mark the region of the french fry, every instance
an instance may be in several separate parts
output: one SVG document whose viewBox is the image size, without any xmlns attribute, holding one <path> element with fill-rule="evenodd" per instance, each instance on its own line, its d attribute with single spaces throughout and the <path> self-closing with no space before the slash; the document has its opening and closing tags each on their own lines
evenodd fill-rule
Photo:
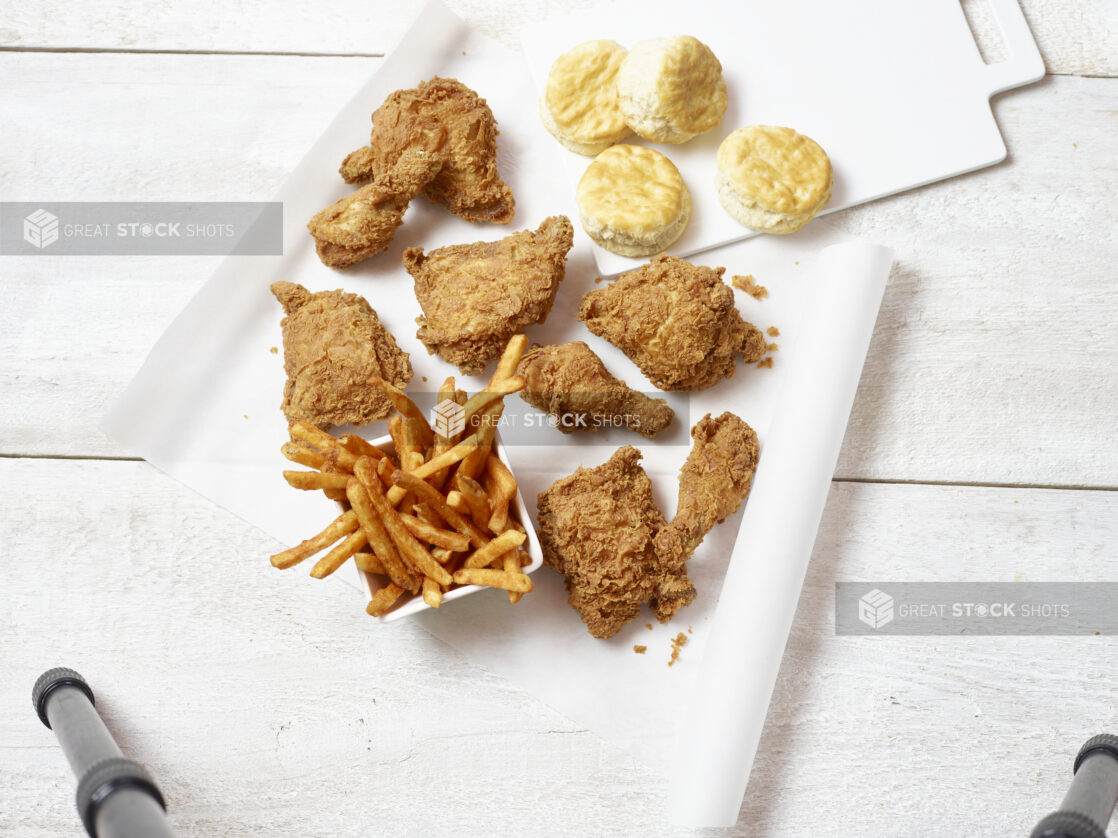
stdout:
<svg viewBox="0 0 1118 838">
<path fill-rule="evenodd" d="M 455 551 L 442 547 L 433 547 L 431 551 L 432 556 L 441 564 L 445 564 L 454 555 Z"/>
<path fill-rule="evenodd" d="M 468 397 L 467 393 L 463 390 L 456 390 L 454 398 L 455 402 L 461 406 L 465 406 L 466 402 L 468 401 Z"/>
<path fill-rule="evenodd" d="M 396 470 L 392 476 L 393 483 L 397 486 L 414 492 L 418 500 L 429 505 L 448 524 L 456 530 L 469 538 L 471 544 L 477 549 L 489 542 L 484 533 L 468 519 L 448 505 L 446 498 L 419 477 Z"/>
<path fill-rule="evenodd" d="M 464 516 L 472 516 L 472 511 L 464 495 L 457 490 L 453 490 L 447 494 L 447 504 L 453 509 Z"/>
<path fill-rule="evenodd" d="M 498 588 L 521 593 L 529 593 L 533 588 L 533 583 L 527 575 L 519 572 L 513 573 L 508 573 L 502 570 L 483 568 L 463 568 L 456 571 L 453 575 L 454 582 L 465 585 L 474 584 Z"/>
<path fill-rule="evenodd" d="M 386 573 L 395 584 L 401 588 L 414 592 L 419 590 L 420 580 L 405 566 L 385 528 L 370 498 L 370 494 L 364 480 L 359 474 L 347 485 L 347 497 L 373 551 L 382 564 Z M 372 461 L 362 457 L 358 462 L 371 463 Z"/>
<path fill-rule="evenodd" d="M 374 378 L 371 382 L 375 385 L 383 388 L 393 403 L 399 414 L 408 419 L 416 420 L 411 430 L 418 435 L 414 441 L 425 449 L 433 444 L 434 435 L 421 409 L 400 389 L 380 378 Z"/>
<path fill-rule="evenodd" d="M 320 469 L 325 462 L 325 456 L 318 451 L 304 445 L 290 441 L 283 444 L 281 452 L 287 460 L 314 469 Z"/>
<path fill-rule="evenodd" d="M 495 538 L 482 547 L 475 550 L 466 560 L 465 567 L 469 569 L 476 568 L 483 568 L 504 555 L 508 551 L 520 546 L 525 540 L 526 536 L 513 530 L 509 530 Z"/>
<path fill-rule="evenodd" d="M 425 578 L 422 587 L 422 596 L 425 603 L 432 608 L 439 608 L 442 600 L 442 592 L 439 584 L 430 578 Z"/>
<path fill-rule="evenodd" d="M 367 544 L 367 536 L 363 529 L 359 528 L 344 539 L 328 553 L 317 562 L 312 569 L 310 575 L 315 578 L 324 578 L 334 572 L 359 550 Z"/>
<path fill-rule="evenodd" d="M 375 459 L 383 458 L 386 456 L 384 452 L 358 435 L 354 434 L 345 434 L 338 438 L 339 444 L 348 451 L 357 457 L 364 456 L 369 456 Z"/>
<path fill-rule="evenodd" d="M 317 471 L 304 471 L 284 470 L 283 475 L 288 484 L 294 488 L 302 490 L 337 489 L 344 490 L 347 482 L 352 476 L 344 473 L 325 473 Z"/>
<path fill-rule="evenodd" d="M 486 459 L 485 468 L 485 473 L 492 478 L 502 496 L 510 501 L 515 496 L 517 489 L 517 481 L 503 461 L 495 453 L 490 453 Z"/>
<path fill-rule="evenodd" d="M 527 339 L 525 335 L 519 334 L 510 338 L 503 352 L 493 376 L 490 380 L 490 386 L 497 382 L 510 378 L 514 375 L 527 346 Z"/>
<path fill-rule="evenodd" d="M 403 593 L 403 589 L 394 583 L 390 584 L 376 592 L 372 597 L 366 607 L 366 612 L 371 616 L 381 616 L 391 608 Z"/>
<path fill-rule="evenodd" d="M 464 406 L 466 427 L 474 427 L 474 418 L 495 402 L 502 400 L 505 396 L 523 389 L 526 383 L 522 377 L 515 375 L 509 378 L 492 381 L 485 390 L 476 394 L 468 400 Z"/>
<path fill-rule="evenodd" d="M 520 572 L 521 566 L 519 551 L 513 550 L 504 554 L 503 559 L 503 567 L 506 573 L 512 574 Z M 523 594 L 518 591 L 510 591 L 508 593 L 508 597 L 510 604 L 516 604 L 521 598 Z"/>
<path fill-rule="evenodd" d="M 475 449 L 479 442 L 479 436 L 474 434 L 439 455 L 424 463 L 411 473 L 420 478 L 425 478 L 444 468 L 451 466 L 463 460 Z"/>
<path fill-rule="evenodd" d="M 339 441 L 329 434 L 306 422 L 298 421 L 289 425 L 289 432 L 293 440 L 308 443 L 323 453 L 328 461 L 332 459 L 343 469 L 352 471 L 357 458 L 350 452 L 340 445 Z"/>
<path fill-rule="evenodd" d="M 377 462 L 377 472 L 386 490 L 393 488 L 394 484 L 391 481 L 391 474 L 398 467 L 389 458 L 385 458 Z"/>
<path fill-rule="evenodd" d="M 479 528 L 484 530 L 488 525 L 490 514 L 488 498 L 483 487 L 470 477 L 462 476 L 455 479 L 459 490 L 467 502 L 472 520 Z"/>
<path fill-rule="evenodd" d="M 399 414 L 395 414 L 389 419 L 388 426 L 388 431 L 395 448 L 395 454 L 402 466 L 405 461 L 405 455 L 409 448 L 408 442 L 406 438 L 406 433 L 404 417 Z"/>
<path fill-rule="evenodd" d="M 387 570 L 381 559 L 374 554 L 369 552 L 359 552 L 354 555 L 355 563 L 359 570 L 368 573 L 387 575 Z"/>
<path fill-rule="evenodd" d="M 447 548 L 452 551 L 464 551 L 469 549 L 469 541 L 468 537 L 460 533 L 443 529 L 429 524 L 412 515 L 405 513 L 399 513 L 400 518 L 404 525 L 420 540 L 437 547 Z"/>
<path fill-rule="evenodd" d="M 353 532 L 358 526 L 357 518 L 354 512 L 350 510 L 342 514 L 319 533 L 296 546 L 271 556 L 271 562 L 277 569 L 286 569 L 321 551 Z"/>
<path fill-rule="evenodd" d="M 487 523 L 487 526 L 490 531 L 496 534 L 502 533 L 508 529 L 509 517 L 509 500 L 502 498 L 490 501 L 491 514 Z"/>
<path fill-rule="evenodd" d="M 427 550 L 406 527 L 400 519 L 399 514 L 390 504 L 382 489 L 371 460 L 362 458 L 357 461 L 356 472 L 384 526 L 397 548 L 414 569 L 442 584 L 450 584 L 451 576 L 431 556 Z M 416 480 L 417 484 L 430 488 L 423 480 Z"/>
<path fill-rule="evenodd" d="M 446 522 L 426 503 L 419 502 L 415 504 L 413 514 L 422 521 L 433 526 L 445 529 Z"/>
</svg>

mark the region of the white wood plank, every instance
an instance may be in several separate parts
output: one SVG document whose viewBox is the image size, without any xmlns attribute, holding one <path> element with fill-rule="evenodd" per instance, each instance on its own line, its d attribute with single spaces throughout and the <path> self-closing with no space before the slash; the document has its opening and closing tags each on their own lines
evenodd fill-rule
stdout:
<svg viewBox="0 0 1118 838">
<path fill-rule="evenodd" d="M 997 167 L 816 221 L 893 246 L 899 262 L 884 304 L 838 472 L 843 477 L 1118 486 L 1118 391 L 1111 384 L 1118 357 L 1118 337 L 1111 326 L 1118 303 L 1118 288 L 1109 280 L 1118 250 L 1109 210 L 1118 175 L 1111 150 L 1118 86 L 1111 80 L 1056 78 L 1001 98 L 994 107 L 1010 148 L 1010 160 Z M 376 59 L 0 54 L 0 72 L 14 82 L 0 90 L 0 106 L 13 117 L 0 123 L 0 145 L 26 151 L 20 162 L 0 169 L 0 193 L 7 199 L 266 199 L 350 94 L 376 65 Z M 157 336 L 217 263 L 205 257 L 67 259 L 45 256 L 5 260 L 0 282 L 0 388 L 0 453 L 115 456 L 123 452 L 92 427 L 141 362 Z"/>
<path fill-rule="evenodd" d="M 164 4 L 155 15 L 150 5 L 137 0 L 109 3 L 75 4 L 48 0 L 33 4 L 11 4 L 0 27 L 0 48 L 74 48 L 108 50 L 167 50 L 382 55 L 392 49 L 423 4 L 339 0 L 325 13 L 320 7 L 294 0 L 249 0 L 233 4 L 209 0 L 187 4 Z M 1025 0 L 1022 6 L 1051 73 L 1089 75 L 1118 75 L 1118 50 L 1115 45 L 1112 7 L 1103 0 Z M 513 4 L 505 0 L 447 0 L 447 5 L 485 33 L 515 48 L 523 25 L 548 18 L 558 12 L 604 4 L 606 0 L 530 0 Z M 972 25 L 982 38 L 996 38 L 991 16 L 978 12 Z"/>
<path fill-rule="evenodd" d="M 107 722 L 127 753 L 149 764 L 165 789 L 178 835 L 379 834 L 683 836 L 659 821 L 665 786 L 658 776 L 550 710 L 546 704 L 475 667 L 413 625 L 377 625 L 364 616 L 357 593 L 339 583 L 311 581 L 302 570 L 275 572 L 265 558 L 278 545 L 143 463 L 0 460 L 0 540 L 6 553 L 0 646 L 0 778 L 0 832 L 32 838 L 78 833 L 71 776 L 51 734 L 35 720 L 28 698 L 34 678 L 50 665 L 73 665 L 91 680 Z M 1025 835 L 1033 822 L 1056 805 L 1070 778 L 1070 760 L 1081 741 L 1110 724 L 1105 710 L 1118 700 L 1111 673 L 1117 638 L 858 638 L 833 635 L 833 583 L 837 580 L 1118 579 L 1118 493 L 849 484 L 834 485 L 742 814 L 735 836 L 847 835 L 853 823 L 864 836 Z"/>
</svg>

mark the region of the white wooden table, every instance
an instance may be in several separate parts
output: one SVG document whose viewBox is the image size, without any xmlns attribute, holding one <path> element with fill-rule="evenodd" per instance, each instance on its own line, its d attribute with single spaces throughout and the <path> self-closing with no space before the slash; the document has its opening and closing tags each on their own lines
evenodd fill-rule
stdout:
<svg viewBox="0 0 1118 838">
<path fill-rule="evenodd" d="M 994 103 L 1011 155 L 1002 165 L 818 221 L 892 245 L 897 257 L 739 825 L 732 835 L 1021 836 L 1061 799 L 1076 747 L 1093 732 L 1118 729 L 1118 638 L 850 638 L 833 634 L 833 582 L 842 579 L 972 580 L 1118 580 L 1118 245 L 1115 240 L 1118 25 L 1108 0 L 1027 0 L 1026 11 L 1051 75 Z M 164 328 L 214 268 L 216 258 L 42 258 L 0 260 L 0 807 L 0 833 L 16 836 L 79 835 L 71 777 L 54 739 L 31 712 L 29 690 L 39 671 L 60 663 L 82 670 L 100 693 L 99 707 L 126 752 L 150 765 L 164 788 L 179 835 L 679 835 L 658 819 L 665 782 L 629 757 L 405 622 L 371 631 L 342 586 L 293 585 L 260 567 L 276 543 L 122 451 L 93 427 Z M 335 112 L 393 46 L 415 11 L 384 0 L 339 0 L 328 7 L 294 0 L 152 4 L 138 0 L 2 2 L 0 9 L 0 200 L 266 200 Z M 515 46 L 518 27 L 572 3 L 450 0 L 450 5 L 485 31 Z M 984 6 L 967 1 L 982 34 Z"/>
</svg>

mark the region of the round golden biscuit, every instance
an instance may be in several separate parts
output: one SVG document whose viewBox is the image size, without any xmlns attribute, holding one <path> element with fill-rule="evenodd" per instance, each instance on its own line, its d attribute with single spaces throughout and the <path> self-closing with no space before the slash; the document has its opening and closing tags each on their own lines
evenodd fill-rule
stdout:
<svg viewBox="0 0 1118 838">
<path fill-rule="evenodd" d="M 717 154 L 717 190 L 722 207 L 741 224 L 755 230 L 777 234 L 786 234 L 800 229 L 830 201 L 833 173 L 829 157 L 815 141 L 787 127 L 756 125 L 738 129 L 723 139 Z"/>
<path fill-rule="evenodd" d="M 637 43 L 625 58 L 617 75 L 617 87 L 620 106 L 629 127 L 640 136 L 653 142 L 682 143 L 717 126 L 726 111 L 728 97 L 720 63 L 708 46 L 691 36 L 677 36 L 650 39 Z"/>
<path fill-rule="evenodd" d="M 579 154 L 593 156 L 622 140 L 631 133 L 619 106 L 616 85 L 616 75 L 627 53 L 621 45 L 612 40 L 595 40 L 580 44 L 557 58 L 551 67 L 543 93 L 540 98 L 540 115 L 546 129 L 565 147 Z"/>
<path fill-rule="evenodd" d="M 595 158 L 586 169 L 576 189 L 576 201 L 583 230 L 598 244 L 611 252 L 632 257 L 656 255 L 680 238 L 692 213 L 690 194 L 676 166 L 660 152 L 641 146 L 622 144 L 610 147 Z"/>
</svg>

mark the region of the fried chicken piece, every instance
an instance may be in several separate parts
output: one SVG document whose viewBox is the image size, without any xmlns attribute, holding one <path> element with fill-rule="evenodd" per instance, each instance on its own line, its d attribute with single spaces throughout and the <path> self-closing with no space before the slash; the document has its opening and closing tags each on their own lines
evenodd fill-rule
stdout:
<svg viewBox="0 0 1118 838">
<path fill-rule="evenodd" d="M 398 154 L 392 166 L 379 174 L 375 180 L 316 214 L 307 226 L 316 243 L 316 251 L 321 261 L 329 267 L 344 269 L 386 249 L 402 221 L 411 199 L 442 170 L 446 159 L 440 149 L 446 133 L 441 127 L 435 126 L 424 138 L 424 144 L 407 149 Z"/>
<path fill-rule="evenodd" d="M 497 241 L 443 247 L 424 254 L 422 248 L 408 248 L 403 255 L 403 264 L 415 281 L 415 293 L 423 313 L 417 335 L 430 352 L 457 366 L 465 374 L 479 374 L 491 360 L 498 358 L 510 337 L 547 318 L 565 271 L 566 255 L 573 243 L 573 226 L 564 215 L 546 218 L 537 230 L 516 233 Z"/>
<path fill-rule="evenodd" d="M 713 526 L 735 512 L 749 493 L 758 462 L 759 448 L 757 435 L 747 423 L 732 413 L 726 412 L 714 419 L 709 413 L 692 428 L 693 446 L 680 472 L 678 504 L 675 516 L 653 539 L 658 562 L 665 569 L 681 569 L 694 550 Z M 662 622 L 680 607 L 670 596 L 653 605 L 653 611 Z"/>
<path fill-rule="evenodd" d="M 392 167 L 392 155 L 412 135 L 414 122 L 432 118 L 445 128 L 447 137 L 447 162 L 437 176 L 422 188 L 425 196 L 457 216 L 472 222 L 485 221 L 506 224 L 513 218 L 515 202 L 508 186 L 500 179 L 497 168 L 496 122 L 487 103 L 472 90 L 454 79 L 436 77 L 415 88 L 395 91 L 372 115 L 373 124 L 370 145 L 351 153 L 341 165 L 340 172 L 346 183 L 364 183 Z"/>
<path fill-rule="evenodd" d="M 720 280 L 725 269 L 699 266 L 661 254 L 640 269 L 623 274 L 606 287 L 588 292 L 582 298 L 578 316 L 594 334 L 604 337 L 627 354 L 656 387 L 665 390 L 705 389 L 734 374 L 736 354 L 741 354 L 746 362 L 756 362 L 766 353 L 764 333 L 743 319 L 734 306 L 733 291 Z"/>
<path fill-rule="evenodd" d="M 683 572 L 664 574 L 656 559 L 652 538 L 666 522 L 652 498 L 652 483 L 639 463 L 642 454 L 635 447 L 620 447 L 606 463 L 594 468 L 580 468 L 574 473 L 555 482 L 537 497 L 541 542 L 546 564 L 566 576 L 569 604 L 578 611 L 592 636 L 605 639 L 617 633 L 625 624 L 637 616 L 643 604 L 657 597 L 664 585 L 694 589 Z"/>
<path fill-rule="evenodd" d="M 517 372 L 525 378 L 526 385 L 520 394 L 525 401 L 557 418 L 557 428 L 565 434 L 580 429 L 596 430 L 600 426 L 624 426 L 650 438 L 671 425 L 674 413 L 665 400 L 651 398 L 631 388 L 609 373 L 601 360 L 584 342 L 576 341 L 564 344 L 536 348 L 524 355 Z"/>
<path fill-rule="evenodd" d="M 324 429 L 336 425 L 363 425 L 389 416 L 394 410 L 387 394 L 371 380 L 380 378 L 402 388 L 413 376 L 408 354 L 400 350 L 393 337 L 380 322 L 376 313 L 362 296 L 337 290 L 312 293 L 300 285 L 289 282 L 275 282 L 270 289 L 287 314 L 281 322 L 284 350 L 284 365 L 288 379 L 285 386 L 282 409 L 289 421 L 306 421 Z"/>
</svg>

